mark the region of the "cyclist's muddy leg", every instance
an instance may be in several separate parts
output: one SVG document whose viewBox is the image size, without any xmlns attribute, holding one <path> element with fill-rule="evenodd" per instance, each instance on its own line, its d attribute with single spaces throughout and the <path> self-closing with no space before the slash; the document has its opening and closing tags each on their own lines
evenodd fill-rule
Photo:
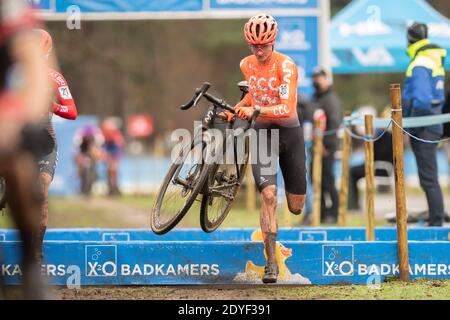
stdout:
<svg viewBox="0 0 450 320">
<path fill-rule="evenodd" d="M 52 179 L 52 177 L 48 173 L 42 172 L 40 174 L 40 182 L 42 197 L 42 202 L 39 229 L 37 232 L 35 240 L 37 243 L 36 259 L 37 259 L 39 264 L 43 263 L 42 262 L 43 256 L 43 241 L 48 223 L 48 192 Z"/>
<path fill-rule="evenodd" d="M 261 191 L 261 205 L 260 218 L 261 230 L 262 230 L 267 260 L 268 263 L 272 263 L 276 262 L 275 247 L 276 249 L 276 239 L 278 227 L 276 214 L 277 200 L 277 187 L 273 185 L 269 185 Z"/>
<path fill-rule="evenodd" d="M 296 215 L 300 215 L 303 211 L 304 205 L 305 205 L 306 195 L 300 195 L 292 194 L 286 191 L 286 195 L 289 211 L 292 213 Z"/>
<path fill-rule="evenodd" d="M 33 239 L 33 235 L 37 232 L 38 221 L 40 210 L 41 199 L 38 191 L 33 189 L 37 180 L 37 173 L 35 176 L 35 160 L 31 158 L 28 154 L 21 153 L 12 158 L 5 171 L 5 177 L 7 185 L 7 200 L 13 214 L 13 217 L 21 235 L 23 256 L 22 258 L 23 264 L 23 274 L 26 293 L 28 298 L 40 298 L 42 288 L 40 281 L 40 274 L 39 269 L 36 263 L 35 255 L 36 243 Z"/>
</svg>

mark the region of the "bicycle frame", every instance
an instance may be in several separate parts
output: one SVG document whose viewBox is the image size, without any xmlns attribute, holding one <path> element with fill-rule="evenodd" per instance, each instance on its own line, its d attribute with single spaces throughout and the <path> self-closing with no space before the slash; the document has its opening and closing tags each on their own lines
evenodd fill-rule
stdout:
<svg viewBox="0 0 450 320">
<path fill-rule="evenodd" d="M 234 114 L 234 108 L 221 99 L 215 97 L 206 91 L 210 88 L 209 83 L 204 83 L 202 87 L 197 89 L 191 101 L 180 107 L 183 111 L 197 105 L 202 96 L 212 103 L 204 115 L 200 130 L 196 129 L 195 136 L 191 143 L 183 147 L 178 155 L 177 162 L 172 164 L 162 183 L 151 214 L 151 226 L 153 231 L 158 234 L 163 234 L 175 227 L 188 211 L 199 194 L 203 195 L 201 202 L 200 219 L 203 230 L 212 230 L 216 228 L 205 222 L 205 205 L 217 195 L 226 199 L 231 203 L 243 177 L 242 167 L 248 160 L 248 137 L 244 136 L 245 140 L 244 163 L 238 163 L 237 143 L 237 136 L 233 129 L 234 121 L 226 122 L 224 135 L 215 138 L 219 147 L 216 152 L 210 152 L 212 144 L 208 143 L 205 133 L 214 127 L 215 121 L 220 118 L 219 111 L 226 110 Z M 175 203 L 173 208 L 169 206 L 168 211 L 164 211 L 166 207 L 164 201 L 166 192 L 171 184 L 176 189 L 181 186 L 179 191 L 173 190 L 174 194 L 181 190 L 181 195 L 184 199 L 184 203 L 179 206 Z M 236 167 L 236 172 L 226 167 L 221 172 L 221 166 L 215 155 L 224 155 L 225 150 L 233 143 L 234 159 L 227 162 L 232 164 L 232 160 Z M 255 112 L 244 128 L 244 132 L 254 125 L 259 112 Z M 242 98 L 246 93 L 247 83 L 240 83 L 239 86 L 242 92 Z M 192 165 L 186 161 L 190 153 L 195 157 Z M 196 160 L 197 152 L 196 147 L 200 147 L 200 161 Z M 188 171 L 181 173 L 183 167 Z M 201 161 L 203 159 L 213 161 L 211 162 Z M 234 189 L 231 193 L 225 190 Z M 162 219 L 161 213 L 166 213 Z M 173 203 L 169 199 L 167 203 Z"/>
<path fill-rule="evenodd" d="M 196 106 L 202 97 L 205 97 L 212 104 L 205 113 L 202 120 L 202 133 L 210 129 L 214 129 L 214 120 L 218 117 L 223 120 L 225 120 L 218 115 L 218 109 L 223 109 L 233 113 L 235 113 L 234 108 L 229 105 L 225 101 L 214 96 L 207 92 L 210 86 L 210 83 L 204 83 L 202 87 L 196 89 L 195 94 L 191 101 L 180 108 L 183 110 L 187 110 L 194 106 Z M 232 133 L 234 122 L 237 120 L 235 116 L 227 125 L 223 139 L 222 146 L 228 145 L 227 141 L 229 138 L 233 138 L 234 163 L 236 167 L 238 181 L 240 180 L 242 173 L 239 167 L 237 156 L 237 137 Z M 244 132 L 254 127 L 259 112 L 255 111 L 253 115 L 249 120 L 247 126 L 244 130 Z M 241 92 L 241 101 L 248 92 L 248 85 L 244 80 L 238 84 Z M 180 181 L 177 176 L 181 168 L 179 168 L 175 174 L 176 178 L 174 180 L 178 183 L 187 188 L 193 188 L 185 181 Z M 240 182 L 235 182 L 234 184 L 218 186 L 222 189 L 225 189 L 237 184 L 240 185 Z M 191 145 L 194 143 L 195 139 L 191 143 Z"/>
</svg>

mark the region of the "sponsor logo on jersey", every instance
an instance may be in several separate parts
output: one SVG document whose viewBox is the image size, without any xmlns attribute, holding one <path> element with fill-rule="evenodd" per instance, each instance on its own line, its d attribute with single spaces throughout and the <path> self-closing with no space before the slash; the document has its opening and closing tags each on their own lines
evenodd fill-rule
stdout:
<svg viewBox="0 0 450 320">
<path fill-rule="evenodd" d="M 293 73 L 293 65 L 294 65 L 293 61 L 287 59 L 283 61 L 282 66 L 282 70 L 285 74 L 283 78 L 283 81 L 289 84 L 290 84 L 291 80 L 291 77 Z"/>
<path fill-rule="evenodd" d="M 288 115 L 290 112 L 290 110 L 288 106 L 284 104 L 283 105 L 275 106 L 273 112 L 274 115 L 277 116 Z"/>
</svg>

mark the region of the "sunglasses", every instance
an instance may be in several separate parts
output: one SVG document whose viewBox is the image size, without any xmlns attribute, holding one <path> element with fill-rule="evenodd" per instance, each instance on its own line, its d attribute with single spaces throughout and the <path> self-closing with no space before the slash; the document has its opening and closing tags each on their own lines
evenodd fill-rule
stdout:
<svg viewBox="0 0 450 320">
<path fill-rule="evenodd" d="M 264 44 L 258 44 L 260 45 L 253 44 L 249 44 L 250 47 L 254 49 L 266 49 L 273 46 L 274 45 L 273 41 L 272 43 Z"/>
</svg>

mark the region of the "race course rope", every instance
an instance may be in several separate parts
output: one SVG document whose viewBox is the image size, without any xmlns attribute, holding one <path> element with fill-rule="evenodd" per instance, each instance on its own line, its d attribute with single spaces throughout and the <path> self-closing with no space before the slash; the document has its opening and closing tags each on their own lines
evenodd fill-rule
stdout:
<svg viewBox="0 0 450 320">
<path fill-rule="evenodd" d="M 448 138 L 437 140 L 430 140 L 422 139 L 405 130 L 405 128 L 414 128 L 425 127 L 450 122 L 450 114 L 440 114 L 442 115 L 437 115 L 417 117 L 409 117 L 403 118 L 403 127 L 393 119 L 381 118 L 375 118 L 373 121 L 373 127 L 377 129 L 384 128 L 383 132 L 375 138 L 372 136 L 360 136 L 352 132 L 349 128 L 351 126 L 364 126 L 364 119 L 354 116 L 354 115 L 344 118 L 343 123 L 345 129 L 353 138 L 370 142 L 376 142 L 383 136 L 392 124 L 396 125 L 398 127 L 411 138 L 424 143 L 434 144 L 438 144 L 446 141 L 450 141 L 450 137 Z"/>
</svg>

